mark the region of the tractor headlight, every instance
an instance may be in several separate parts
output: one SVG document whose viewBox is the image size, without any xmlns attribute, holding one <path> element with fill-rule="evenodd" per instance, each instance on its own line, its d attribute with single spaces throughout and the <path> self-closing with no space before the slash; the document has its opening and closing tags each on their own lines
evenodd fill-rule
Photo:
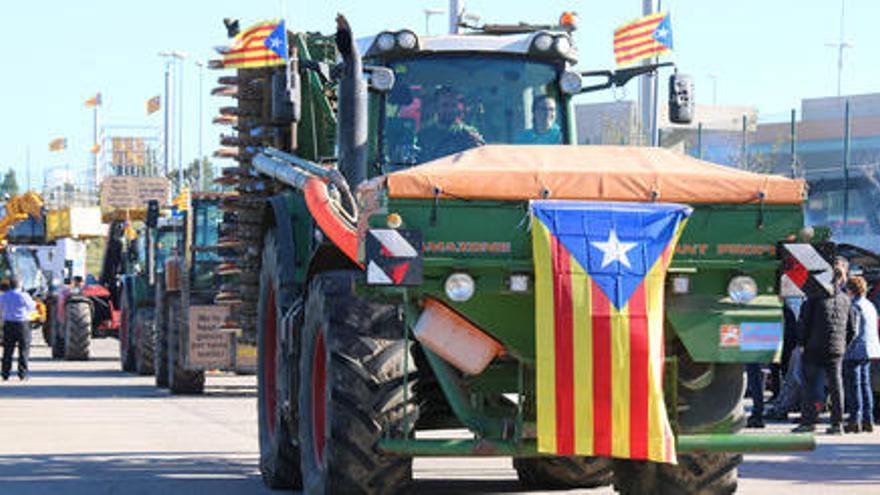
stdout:
<svg viewBox="0 0 880 495">
<path fill-rule="evenodd" d="M 468 300 L 474 295 L 475 289 L 475 283 L 472 277 L 466 273 L 452 273 L 446 280 L 444 287 L 446 295 L 451 300 L 457 302 L 463 302 Z"/>
<path fill-rule="evenodd" d="M 397 44 L 401 49 L 406 50 L 412 50 L 416 48 L 418 43 L 418 39 L 416 35 L 411 31 L 404 30 L 397 33 L 396 38 Z"/>
<path fill-rule="evenodd" d="M 537 35 L 534 39 L 532 43 L 533 48 L 538 51 L 545 52 L 549 50 L 553 44 L 554 40 L 552 36 L 546 33 L 542 33 Z"/>
<path fill-rule="evenodd" d="M 727 290 L 729 296 L 734 303 L 739 304 L 748 304 L 757 296 L 758 290 L 757 284 L 753 278 L 748 276 L 736 276 L 731 279 L 728 285 Z"/>
<path fill-rule="evenodd" d="M 379 92 L 385 93 L 389 91 L 393 88 L 395 81 L 394 71 L 386 67 L 373 67 L 370 72 L 370 84 L 371 88 Z"/>
<path fill-rule="evenodd" d="M 564 93 L 571 95 L 577 94 L 582 90 L 583 82 L 581 75 L 573 71 L 565 71 L 560 77 L 559 82 L 560 90 Z"/>
<path fill-rule="evenodd" d="M 559 55 L 563 56 L 567 56 L 571 50 L 572 47 L 571 42 L 567 36 L 557 36 L 553 45 L 555 50 Z"/>
<path fill-rule="evenodd" d="M 377 36 L 375 43 L 378 50 L 384 52 L 390 51 L 394 48 L 395 44 L 395 38 L 393 34 L 389 32 L 383 32 Z"/>
</svg>

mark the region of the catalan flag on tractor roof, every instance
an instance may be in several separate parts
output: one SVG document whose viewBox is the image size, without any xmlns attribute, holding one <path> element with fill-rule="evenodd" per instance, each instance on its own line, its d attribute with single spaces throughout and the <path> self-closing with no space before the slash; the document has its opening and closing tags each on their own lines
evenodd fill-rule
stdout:
<svg viewBox="0 0 880 495">
<path fill-rule="evenodd" d="M 223 53 L 224 68 L 251 68 L 281 65 L 287 62 L 287 34 L 284 20 L 273 20 L 259 23 L 250 27 L 237 35 L 231 48 Z"/>
<path fill-rule="evenodd" d="M 663 399 L 663 373 L 664 277 L 676 243 L 691 210 L 686 206 L 673 204 L 564 201 L 533 201 L 531 205 L 536 302 L 537 414 L 539 452 L 562 456 L 606 456 L 676 463 L 674 440 Z"/>
<path fill-rule="evenodd" d="M 669 13 L 661 12 L 646 16 L 619 27 L 614 31 L 614 52 L 617 65 L 622 66 L 632 64 L 639 61 L 661 55 L 672 50 L 673 46 L 671 19 Z"/>
</svg>

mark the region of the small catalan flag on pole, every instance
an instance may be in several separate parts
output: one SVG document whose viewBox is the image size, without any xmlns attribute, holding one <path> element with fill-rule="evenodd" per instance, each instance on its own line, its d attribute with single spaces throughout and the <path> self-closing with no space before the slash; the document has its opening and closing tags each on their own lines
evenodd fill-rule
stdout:
<svg viewBox="0 0 880 495">
<path fill-rule="evenodd" d="M 274 20 L 256 24 L 237 35 L 231 48 L 223 53 L 224 68 L 249 68 L 262 67 L 285 64 L 287 60 L 287 34 L 284 20 Z"/>
<path fill-rule="evenodd" d="M 88 99 L 85 103 L 84 105 L 87 107 L 94 107 L 101 106 L 102 104 L 102 96 L 100 92 L 97 92 L 93 97 Z"/>
<path fill-rule="evenodd" d="M 146 115 L 150 115 L 160 110 L 161 106 L 161 99 L 159 95 L 156 95 L 146 101 Z"/>
<path fill-rule="evenodd" d="M 48 145 L 49 151 L 64 151 L 67 147 L 67 138 L 62 137 L 51 140 Z"/>
<path fill-rule="evenodd" d="M 670 13 L 660 12 L 643 17 L 619 27 L 614 32 L 614 52 L 617 65 L 622 66 L 629 65 L 639 61 L 657 56 L 671 51 L 673 47 L 673 40 Z"/>
</svg>

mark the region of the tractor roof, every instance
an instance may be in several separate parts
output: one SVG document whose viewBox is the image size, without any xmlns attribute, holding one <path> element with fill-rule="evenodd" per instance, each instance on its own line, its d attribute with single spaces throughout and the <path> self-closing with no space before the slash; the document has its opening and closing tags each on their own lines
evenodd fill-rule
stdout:
<svg viewBox="0 0 880 495">
<path fill-rule="evenodd" d="M 694 203 L 736 203 L 801 204 L 805 197 L 805 181 L 776 175 L 760 174 L 714 164 L 661 148 L 625 146 L 606 146 L 488 145 L 475 148 L 385 176 L 389 196 L 404 198 L 433 198 L 439 194 L 441 198 L 519 200 L 540 199 L 571 199 L 625 201 L 652 201 Z"/>
<path fill-rule="evenodd" d="M 419 49 L 415 53 L 460 53 L 475 52 L 521 54 L 530 54 L 534 38 L 542 34 L 549 34 L 554 37 L 562 36 L 569 37 L 567 33 L 560 31 L 538 31 L 531 32 L 504 34 L 484 33 L 480 32 L 452 35 L 424 36 L 418 36 Z M 358 48 L 362 54 L 370 54 L 370 49 L 378 35 L 357 39 Z M 394 57 L 406 56 L 414 52 L 395 52 Z"/>
</svg>

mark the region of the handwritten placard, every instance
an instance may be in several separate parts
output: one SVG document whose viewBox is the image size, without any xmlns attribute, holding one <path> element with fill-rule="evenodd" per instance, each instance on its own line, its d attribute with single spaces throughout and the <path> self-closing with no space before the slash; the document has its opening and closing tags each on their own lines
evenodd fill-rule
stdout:
<svg viewBox="0 0 880 495">
<path fill-rule="evenodd" d="M 229 307 L 217 305 L 199 305 L 189 307 L 189 366 L 195 368 L 223 368 L 231 366 L 232 360 L 232 337 L 229 333 L 222 330 L 223 325 L 229 314 Z"/>
<path fill-rule="evenodd" d="M 155 200 L 161 205 L 167 204 L 169 193 L 169 181 L 163 177 L 147 177 L 116 176 L 104 178 L 101 186 L 100 206 L 104 209 L 123 209 L 146 208 L 148 201 Z"/>
</svg>

